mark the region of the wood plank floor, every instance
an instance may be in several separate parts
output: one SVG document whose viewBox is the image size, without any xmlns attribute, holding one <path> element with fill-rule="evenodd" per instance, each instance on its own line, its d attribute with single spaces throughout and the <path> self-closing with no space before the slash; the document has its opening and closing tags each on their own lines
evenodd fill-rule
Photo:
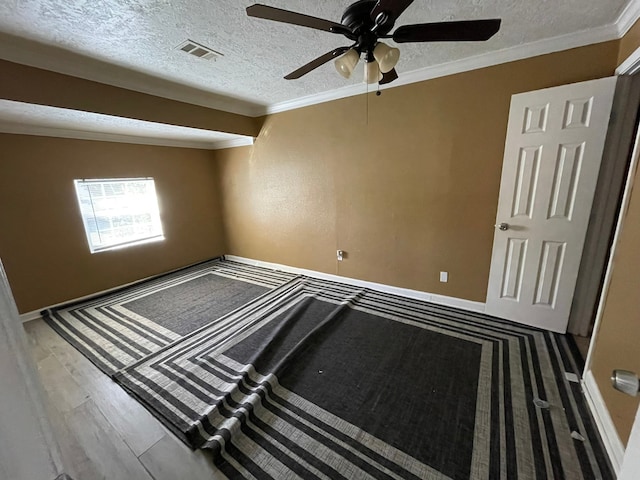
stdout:
<svg viewBox="0 0 640 480">
<path fill-rule="evenodd" d="M 41 319 L 25 323 L 25 330 L 46 394 L 47 406 L 61 451 L 65 468 L 74 480 L 122 479 L 133 480 L 192 480 L 225 478 L 215 467 L 207 454 L 201 451 L 192 451 L 178 440 L 157 420 L 114 382 L 59 336 Z"/>
</svg>

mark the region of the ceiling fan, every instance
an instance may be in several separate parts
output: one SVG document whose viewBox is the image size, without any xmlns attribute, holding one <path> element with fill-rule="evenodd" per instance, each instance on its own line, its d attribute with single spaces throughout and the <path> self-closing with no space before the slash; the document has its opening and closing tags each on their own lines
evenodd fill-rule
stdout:
<svg viewBox="0 0 640 480">
<path fill-rule="evenodd" d="M 291 11 L 258 4 L 247 7 L 247 14 L 252 17 L 292 24 L 343 35 L 354 42 L 351 46 L 339 47 L 315 59 L 284 77 L 288 80 L 297 79 L 335 58 L 335 65 L 339 73 L 346 78 L 350 77 L 363 53 L 366 61 L 365 78 L 366 83 L 388 84 L 398 78 L 395 68 L 400 56 L 400 51 L 379 41 L 381 39 L 392 39 L 395 43 L 458 41 L 486 41 L 499 31 L 501 19 L 490 19 L 467 21 L 457 21 L 403 25 L 390 34 L 399 16 L 412 4 L 414 0 L 360 0 L 347 7 L 339 23 Z"/>
</svg>

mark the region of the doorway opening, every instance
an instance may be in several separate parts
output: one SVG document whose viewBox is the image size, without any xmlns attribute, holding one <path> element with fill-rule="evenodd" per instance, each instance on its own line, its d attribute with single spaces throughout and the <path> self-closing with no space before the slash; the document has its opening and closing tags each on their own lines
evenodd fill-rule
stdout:
<svg viewBox="0 0 640 480">
<path fill-rule="evenodd" d="M 567 330 L 573 337 L 577 347 L 585 361 L 585 372 L 588 367 L 589 350 L 593 347 L 594 332 L 597 333 L 598 308 L 607 285 L 607 268 L 610 263 L 621 218 L 620 214 L 624 209 L 625 193 L 631 180 L 629 175 L 638 154 L 639 142 L 638 136 L 640 115 L 640 75 L 635 74 L 640 68 L 640 55 L 636 67 L 623 69 L 625 64 L 618 69 L 619 78 L 613 102 L 612 115 L 606 141 L 587 234 Z"/>
</svg>

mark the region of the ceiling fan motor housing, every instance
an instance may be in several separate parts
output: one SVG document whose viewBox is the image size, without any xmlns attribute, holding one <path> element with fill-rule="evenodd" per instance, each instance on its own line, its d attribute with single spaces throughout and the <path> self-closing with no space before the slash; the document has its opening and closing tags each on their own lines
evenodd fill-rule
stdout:
<svg viewBox="0 0 640 480">
<path fill-rule="evenodd" d="M 340 23 L 291 11 L 260 4 L 251 5 L 246 9 L 248 16 L 311 28 L 344 36 L 355 43 L 350 46 L 343 46 L 326 53 L 297 69 L 284 77 L 288 80 L 298 79 L 335 58 L 339 57 L 336 64 L 339 72 L 348 78 L 359 57 L 365 55 L 368 66 L 373 73 L 373 63 L 377 61 L 378 75 L 383 72 L 379 84 L 389 83 L 398 78 L 395 66 L 399 57 L 399 50 L 379 42 L 379 38 L 390 39 L 397 43 L 449 42 L 454 41 L 486 41 L 498 32 L 501 22 L 499 18 L 482 20 L 441 22 L 403 25 L 390 34 L 397 20 L 415 0 L 358 0 L 345 10 Z M 350 60 L 340 62 L 349 54 Z"/>
<path fill-rule="evenodd" d="M 357 42 L 354 48 L 360 53 L 366 52 L 368 54 L 372 51 L 378 40 L 379 36 L 385 35 L 390 32 L 394 25 L 394 19 L 383 11 L 375 20 L 371 18 L 371 13 L 378 0 L 359 0 L 347 8 L 342 16 L 341 23 L 353 32 L 353 36 L 348 36 Z M 375 31 L 371 31 L 375 28 Z"/>
</svg>

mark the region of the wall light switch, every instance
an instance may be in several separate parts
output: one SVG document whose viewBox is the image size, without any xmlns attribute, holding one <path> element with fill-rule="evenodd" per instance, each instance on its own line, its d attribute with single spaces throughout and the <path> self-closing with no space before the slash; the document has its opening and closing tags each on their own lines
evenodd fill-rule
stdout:
<svg viewBox="0 0 640 480">
<path fill-rule="evenodd" d="M 445 283 L 449 282 L 448 281 L 448 272 L 440 272 L 440 282 Z"/>
</svg>

